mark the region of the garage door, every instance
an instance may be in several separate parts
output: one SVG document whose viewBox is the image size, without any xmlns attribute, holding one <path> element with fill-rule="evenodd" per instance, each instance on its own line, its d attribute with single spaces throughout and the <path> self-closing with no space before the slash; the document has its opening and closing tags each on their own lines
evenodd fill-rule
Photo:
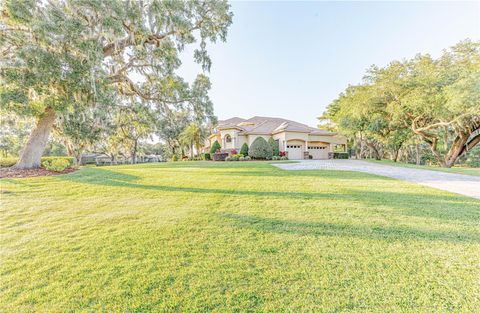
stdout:
<svg viewBox="0 0 480 313">
<path fill-rule="evenodd" d="M 328 151 L 327 146 L 309 146 L 308 149 L 309 153 L 313 158 L 314 159 L 327 159 L 328 157 Z"/>
<path fill-rule="evenodd" d="M 303 145 L 287 145 L 287 149 L 286 150 L 288 153 L 288 158 L 292 160 L 304 159 L 303 158 Z"/>
</svg>

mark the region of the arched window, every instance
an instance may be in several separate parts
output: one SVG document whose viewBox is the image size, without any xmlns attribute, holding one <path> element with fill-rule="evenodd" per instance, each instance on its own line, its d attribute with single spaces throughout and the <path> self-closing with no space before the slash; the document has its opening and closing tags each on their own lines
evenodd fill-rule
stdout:
<svg viewBox="0 0 480 313">
<path fill-rule="evenodd" d="M 225 137 L 225 141 L 228 143 L 232 142 L 232 139 L 230 135 L 228 133 Z"/>
</svg>

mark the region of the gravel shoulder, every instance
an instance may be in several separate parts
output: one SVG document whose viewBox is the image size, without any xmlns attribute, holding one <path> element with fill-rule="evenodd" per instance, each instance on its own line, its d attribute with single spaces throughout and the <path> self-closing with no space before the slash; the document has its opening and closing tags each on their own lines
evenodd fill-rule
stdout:
<svg viewBox="0 0 480 313">
<path fill-rule="evenodd" d="M 375 164 L 359 160 L 303 160 L 298 163 L 278 164 L 271 164 L 285 170 L 338 170 L 355 171 L 384 176 L 415 183 L 430 187 L 455 193 L 475 198 L 480 200 L 480 177 L 468 175 L 448 173 L 436 171 Z"/>
</svg>

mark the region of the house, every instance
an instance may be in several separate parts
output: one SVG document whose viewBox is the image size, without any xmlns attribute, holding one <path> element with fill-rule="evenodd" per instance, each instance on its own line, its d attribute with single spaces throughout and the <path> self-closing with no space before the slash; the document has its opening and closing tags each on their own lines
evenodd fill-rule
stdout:
<svg viewBox="0 0 480 313">
<path fill-rule="evenodd" d="M 346 138 L 340 134 L 308 126 L 304 124 L 281 118 L 276 118 L 255 116 L 249 119 L 245 119 L 237 117 L 219 121 L 218 126 L 214 129 L 209 137 L 205 148 L 207 151 L 216 140 L 220 143 L 222 151 L 229 152 L 234 149 L 239 151 L 245 142 L 249 147 L 257 137 L 263 137 L 268 141 L 271 136 L 278 142 L 280 151 L 286 151 L 288 159 L 310 159 L 327 159 L 333 157 L 333 152 L 338 150 L 345 151 L 347 142 Z"/>
</svg>

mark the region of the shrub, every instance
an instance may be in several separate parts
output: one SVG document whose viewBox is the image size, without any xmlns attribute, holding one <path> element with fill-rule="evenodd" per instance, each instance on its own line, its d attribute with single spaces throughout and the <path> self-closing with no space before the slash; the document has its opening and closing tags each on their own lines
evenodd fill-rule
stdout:
<svg viewBox="0 0 480 313">
<path fill-rule="evenodd" d="M 283 160 L 287 160 L 289 159 L 285 156 L 283 156 L 279 159 Z"/>
<path fill-rule="evenodd" d="M 67 161 L 67 167 L 70 167 L 74 165 L 75 161 L 74 157 L 64 156 L 46 156 L 41 158 L 41 163 L 42 165 L 44 161 L 50 161 L 50 162 L 54 160 L 63 160 Z"/>
<path fill-rule="evenodd" d="M 233 161 L 232 158 L 233 157 L 227 156 L 225 159 L 225 161 Z"/>
<path fill-rule="evenodd" d="M 249 149 L 247 143 L 244 143 L 241 148 L 240 150 L 240 154 L 243 154 L 245 156 L 249 155 L 248 154 Z"/>
<path fill-rule="evenodd" d="M 349 157 L 347 152 L 334 152 L 333 157 L 335 159 L 348 159 L 348 157 Z"/>
<path fill-rule="evenodd" d="M 10 167 L 16 164 L 16 163 L 18 159 L 14 157 L 9 157 L 3 158 L 3 156 L 0 160 L 0 167 Z"/>
<path fill-rule="evenodd" d="M 282 157 L 286 156 L 286 151 L 280 151 L 279 154 L 280 157 Z"/>
<path fill-rule="evenodd" d="M 203 155 L 203 159 L 206 160 L 211 160 L 211 154 L 209 153 L 204 153 Z"/>
<path fill-rule="evenodd" d="M 238 154 L 238 151 L 235 149 L 231 149 L 230 154 L 233 155 Z"/>
<path fill-rule="evenodd" d="M 245 159 L 245 157 L 244 156 L 240 156 L 239 159 L 239 161 L 244 161 Z"/>
<path fill-rule="evenodd" d="M 64 170 L 68 167 L 70 163 L 69 160 L 62 158 L 52 158 L 54 159 L 45 160 L 41 163 L 44 168 L 51 171 L 60 172 Z"/>
<path fill-rule="evenodd" d="M 221 149 L 221 146 L 217 140 L 213 143 L 213 144 L 210 151 L 210 154 L 214 154 L 219 150 Z"/>
<path fill-rule="evenodd" d="M 233 161 L 239 161 L 239 156 L 235 155 L 236 156 L 232 156 L 231 159 Z"/>
<path fill-rule="evenodd" d="M 233 154 L 230 156 L 233 156 L 236 157 L 234 156 L 238 157 L 245 156 L 242 154 Z"/>
<path fill-rule="evenodd" d="M 172 161 L 174 162 L 178 161 L 178 156 L 177 155 L 173 155 L 172 157 Z"/>
<path fill-rule="evenodd" d="M 244 157 L 245 162 L 246 161 L 250 161 L 251 159 L 251 157 L 247 155 L 247 156 Z"/>
<path fill-rule="evenodd" d="M 279 156 L 274 155 L 272 158 L 272 160 L 280 160 L 281 157 Z"/>
<path fill-rule="evenodd" d="M 309 159 L 313 159 L 313 156 L 311 155 L 309 155 Z"/>
<path fill-rule="evenodd" d="M 217 153 L 213 154 L 213 160 L 216 161 L 225 161 L 226 157 L 228 157 L 228 153 Z"/>
<path fill-rule="evenodd" d="M 266 159 L 271 158 L 273 154 L 272 149 L 272 148 L 263 137 L 257 137 L 253 142 L 250 147 L 249 152 L 249 156 L 250 156 L 255 159 Z"/>
<path fill-rule="evenodd" d="M 278 156 L 279 154 L 279 145 L 278 141 L 274 140 L 271 136 L 268 141 L 268 143 L 272 148 L 272 156 Z"/>
</svg>

